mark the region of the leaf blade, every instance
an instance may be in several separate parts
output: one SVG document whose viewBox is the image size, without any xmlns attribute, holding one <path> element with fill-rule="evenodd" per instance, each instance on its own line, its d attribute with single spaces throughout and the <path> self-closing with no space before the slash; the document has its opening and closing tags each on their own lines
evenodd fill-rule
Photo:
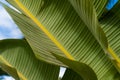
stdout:
<svg viewBox="0 0 120 80">
<path fill-rule="evenodd" d="M 100 26 L 98 21 L 96 12 L 92 3 L 90 0 L 83 0 L 85 1 L 77 0 L 69 0 L 72 5 L 76 11 L 83 21 L 87 26 L 92 33 L 99 43 L 103 48 L 104 49 L 106 49 L 108 46 L 107 39 L 103 31 Z"/>
<path fill-rule="evenodd" d="M 0 57 L 1 55 L 4 60 L 3 62 L 6 64 L 7 63 L 16 69 L 18 74 L 21 79 L 26 80 L 35 80 L 33 79 L 38 80 L 55 80 L 53 79 L 57 80 L 59 72 L 59 67 L 57 66 L 51 65 L 37 60 L 33 54 L 32 50 L 31 49 L 27 43 L 25 42 L 27 41 L 21 40 L 17 40 L 11 39 L 13 40 L 4 40 L 0 42 L 0 47 L 3 47 L 1 50 L 2 50 L 2 55 L 1 53 Z M 4 47 L 3 46 L 4 43 Z M 44 75 L 43 73 L 44 71 Z"/>
<path fill-rule="evenodd" d="M 87 28 L 79 18 L 72 7 L 65 0 L 64 5 L 65 6 L 61 6 L 62 2 L 63 3 L 61 0 L 60 4 L 58 1 L 56 1 L 54 2 L 44 10 L 39 13 L 41 13 L 40 16 L 37 15 L 40 20 L 51 33 L 60 41 L 62 45 L 64 45 L 69 52 L 78 60 L 81 62 L 85 63 L 89 65 L 93 68 L 97 75 L 99 79 L 102 79 L 106 74 L 110 73 L 113 77 L 116 72 L 116 68 L 115 70 L 113 66 L 110 61 L 111 60 L 106 59 L 107 57 L 105 56 L 103 51 L 97 42 Z M 29 36 L 32 34 L 28 33 L 31 32 L 29 30 L 37 27 L 37 26 L 33 28 L 31 28 L 35 25 L 31 26 L 29 25 L 29 28 L 28 25 L 20 25 L 23 24 L 25 22 L 29 24 L 31 23 L 31 22 L 28 17 L 27 21 L 26 19 L 25 21 L 23 17 L 20 21 L 21 17 L 17 18 L 19 16 L 16 17 L 12 15 L 12 16 L 17 23 L 21 28 L 24 33 L 27 37 L 28 41 L 31 45 L 34 51 L 41 50 L 40 48 L 40 44 L 41 45 L 39 40 L 41 39 L 44 38 L 37 35 L 41 34 L 39 33 L 40 29 L 38 28 L 37 28 L 38 30 L 39 31 L 35 30 L 38 34 L 34 33 L 34 30 L 33 33 L 36 36 L 41 38 L 37 38 L 38 40 L 37 40 L 38 42 L 35 41 L 36 39 L 34 39 L 35 37 L 32 38 L 35 40 L 31 40 Z M 52 52 L 54 50 L 50 50 L 46 47 L 44 47 L 48 49 L 47 51 Z M 25 29 L 28 31 L 24 31 L 22 26 L 24 26 L 24 30 Z M 53 62 L 57 61 L 56 60 L 54 57 Z M 44 58 L 47 60 L 51 60 L 52 59 Z M 42 56 L 40 55 L 39 55 L 41 52 L 38 53 L 38 56 Z M 65 64 L 59 64 L 62 66 Z M 45 12 L 45 10 L 48 11 L 50 12 Z M 64 16 L 66 13 L 67 15 L 68 16 Z M 46 39 L 45 41 L 47 42 L 48 40 Z M 67 7 L 68 9 L 64 8 Z M 70 15 L 67 14 L 68 12 Z M 30 36 L 32 37 L 34 35 Z M 13 14 L 15 13 L 10 13 Z M 19 20 L 20 22 L 17 21 Z M 62 22 L 63 24 L 60 23 Z M 60 27 L 63 26 L 65 27 Z M 61 31 L 63 32 L 58 32 Z M 54 49 L 53 46 L 52 48 Z M 30 23 L 28 22 L 30 21 Z M 26 29 L 30 29 L 28 30 Z M 49 44 L 48 42 L 47 44 Z M 56 13 L 58 14 L 55 14 Z M 73 16 L 75 17 L 72 17 Z M 66 22 L 63 22 L 64 21 Z M 58 25 L 60 26 L 57 26 Z M 37 45 L 34 45 L 35 44 Z"/>
<path fill-rule="evenodd" d="M 86 64 L 75 61 L 71 60 L 68 59 L 60 56 L 53 53 L 54 56 L 59 60 L 65 64 L 69 66 L 69 68 L 70 68 L 77 72 L 83 79 L 84 80 L 97 80 L 97 79 L 96 75 L 92 69 L 93 68 L 91 68 L 87 65 Z"/>
<path fill-rule="evenodd" d="M 11 76 L 17 80 L 20 80 L 18 75 L 16 69 L 13 68 L 1 62 L 0 61 L 0 65 L 1 69 L 2 69 Z M 1 57 L 1 56 L 0 55 L 0 57 Z"/>
</svg>

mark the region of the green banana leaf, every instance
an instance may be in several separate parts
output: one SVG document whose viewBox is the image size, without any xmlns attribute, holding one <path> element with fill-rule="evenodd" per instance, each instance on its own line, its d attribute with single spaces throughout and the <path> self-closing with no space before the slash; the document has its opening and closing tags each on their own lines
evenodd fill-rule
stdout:
<svg viewBox="0 0 120 80">
<path fill-rule="evenodd" d="M 93 73 L 89 67 L 87 68 L 88 67 L 84 65 L 86 64 L 80 64 L 80 63 L 76 61 L 68 60 L 67 59 L 55 54 L 53 54 L 57 59 L 61 61 L 65 64 L 69 66 L 72 70 L 68 69 L 67 70 L 65 73 L 64 77 L 63 75 L 63 80 L 67 78 L 65 77 L 67 77 L 69 73 L 69 77 L 70 76 L 68 80 L 77 80 L 75 79 L 80 80 L 97 80 L 97 78 L 96 78 L 94 73 Z M 112 69 L 108 71 L 103 77 L 103 74 L 101 78 L 98 78 L 98 80 L 119 80 L 120 78 L 119 73 L 115 71 L 114 73 L 114 68 L 110 68 Z M 82 76 L 78 76 L 78 74 L 79 74 Z M 113 71 L 112 73 L 111 75 L 111 71 Z M 103 71 L 105 71 L 104 69 Z M 79 73 L 77 74 L 75 73 Z M 72 71 L 73 70 L 75 71 Z"/>
<path fill-rule="evenodd" d="M 27 0 L 19 0 L 21 1 L 16 4 L 22 3 L 22 7 L 18 5 L 19 8 L 15 7 L 18 9 L 20 8 L 21 9 L 23 13 L 18 13 L 8 8 L 6 8 L 6 9 L 20 28 L 23 33 L 24 33 L 25 37 L 33 50 L 38 59 L 43 60 L 57 65 L 66 66 L 70 67 L 69 66 L 62 63 L 53 56 L 52 57 L 51 52 L 56 53 L 57 53 L 62 56 L 67 58 L 85 63 L 91 67 L 95 72 L 96 73 L 99 80 L 104 80 L 107 78 L 106 77 L 112 80 L 114 80 L 114 76 L 117 74 L 117 70 L 116 70 L 111 62 L 104 53 L 103 49 L 101 47 L 96 39 L 79 16 L 74 9 L 70 3 L 66 0 L 60 0 L 62 1 L 56 0 L 52 0 L 48 1 L 44 0 L 39 0 L 39 2 L 35 0 L 25 1 Z M 24 9 L 28 11 L 26 13 L 24 10 Z M 48 57 L 49 55 L 49 59 Z"/>
<path fill-rule="evenodd" d="M 56 31 L 56 33 L 53 34 L 58 34 L 56 36 L 55 35 L 53 37 L 57 37 L 58 40 L 61 41 L 60 43 L 58 42 L 57 43 L 59 43 L 61 46 L 60 47 L 58 46 L 60 48 L 62 46 L 62 48 L 66 48 L 64 50 L 62 49 L 63 52 L 66 52 L 64 53 L 65 54 L 65 53 L 68 54 L 68 56 L 74 55 L 76 57 L 76 55 L 73 54 L 79 54 L 81 51 L 80 52 L 78 51 L 79 49 L 75 50 L 76 47 L 78 47 L 79 45 L 81 45 L 79 48 L 83 46 L 81 45 L 81 40 L 83 40 L 83 39 L 81 39 L 82 38 L 81 35 L 83 33 L 83 31 L 86 31 L 86 32 L 91 33 L 89 31 L 87 31 L 88 29 L 85 26 L 83 26 L 84 24 L 82 23 L 81 25 L 80 22 L 81 22 L 81 19 L 80 22 L 79 21 L 77 23 L 75 22 L 74 23 L 76 23 L 76 25 L 75 26 L 77 27 L 75 29 L 72 29 L 72 26 L 74 26 L 74 25 L 71 25 L 71 29 L 69 25 L 66 25 L 67 24 L 67 21 L 66 24 L 63 23 L 64 27 L 62 27 L 63 26 L 58 24 L 58 22 L 63 21 L 60 19 L 57 22 L 54 22 L 54 27 L 55 27 L 55 30 L 54 31 Z M 34 51 L 38 58 L 40 58 L 40 59 L 43 58 L 44 60 L 48 60 L 45 58 L 46 54 L 43 53 L 42 52 L 43 52 L 42 50 L 46 51 L 46 50 L 48 50 L 53 52 L 57 52 L 57 53 L 63 53 L 57 49 L 57 51 L 55 51 L 55 49 L 54 49 L 54 51 L 53 50 L 51 50 L 51 48 L 50 49 L 47 47 L 47 49 L 45 48 L 46 50 L 42 49 L 42 47 L 44 47 L 44 45 L 42 45 L 43 44 L 43 41 L 44 41 L 44 44 L 47 43 L 47 46 L 48 46 L 48 43 L 47 42 L 49 42 L 49 44 L 51 44 L 50 47 L 52 46 L 54 47 L 55 46 L 56 49 L 56 46 L 54 44 L 52 44 L 52 42 L 49 41 L 45 41 L 45 40 L 49 40 L 44 36 L 45 37 L 45 40 L 42 41 L 40 41 L 40 38 L 39 37 L 37 37 L 37 35 L 41 36 L 41 35 L 39 35 L 39 34 L 41 34 L 42 32 L 40 33 L 40 31 L 39 31 L 40 29 L 38 27 L 29 30 L 29 32 L 28 31 L 25 32 L 26 29 L 28 30 L 28 28 L 25 29 L 26 28 L 22 29 L 23 33 L 25 34 L 25 37 L 31 37 L 31 39 L 29 39 L 27 38 L 27 41 L 29 42 L 30 45 L 30 44 L 34 52 Z M 66 7 L 68 7 L 68 8 L 66 8 L 66 9 L 70 8 L 68 12 L 66 11 L 66 13 L 68 13 L 73 10 L 72 6 L 68 3 L 68 1 L 65 1 L 64 3 L 67 3 L 69 6 L 65 5 Z M 34 38 L 36 38 L 36 40 L 33 41 L 31 41 L 31 39 L 34 39 L 32 38 L 32 35 L 31 36 L 26 36 L 28 34 L 31 35 L 29 34 L 30 32 L 35 32 L 35 33 L 31 33 L 31 34 L 35 35 Z M 79 44 L 77 43 L 78 45 L 76 46 L 75 48 L 71 47 L 76 42 L 77 39 L 79 37 L 81 40 L 78 39 L 78 41 L 80 41 L 80 43 Z M 49 25 L 52 25 L 51 27 L 53 28 L 53 21 L 51 19 L 49 21 L 51 20 L 51 24 L 49 23 L 49 25 L 46 26 L 50 27 Z M 71 36 L 69 38 L 71 38 L 71 40 L 66 39 L 66 36 Z M 39 46 L 39 51 L 35 45 L 42 45 L 42 46 Z M 50 15 L 50 12 L 49 15 L 51 16 L 52 19 L 52 16 L 55 16 L 53 15 L 52 14 Z M 59 26 L 58 26 L 58 29 L 56 28 L 57 23 Z M 61 30 L 59 32 L 58 29 L 60 29 L 59 27 L 61 27 Z M 67 30 L 67 33 L 66 30 L 64 28 L 68 29 L 69 28 L 69 31 Z M 68 17 L 70 17 L 70 15 L 72 16 L 72 14 L 69 14 Z M 70 19 L 73 22 L 73 20 L 75 21 L 73 17 L 72 20 Z M 61 6 L 58 6 L 58 8 L 60 8 L 61 9 Z M 36 40 L 38 40 L 40 42 L 36 43 L 37 42 Z M 68 54 L 68 51 L 71 53 L 71 55 L 70 54 Z M 52 1 L 52 2 L 56 2 L 57 3 L 57 1 Z M 74 13 L 72 13 L 75 14 L 76 17 L 77 14 Z M 39 33 L 39 34 L 35 35 L 36 33 Z M 42 53 L 42 54 L 37 54 L 37 53 Z M 85 34 L 85 37 L 86 35 L 89 36 L 89 35 Z M 90 34 L 93 39 L 93 36 Z M 66 49 L 69 49 L 70 48 L 70 51 Z M 62 35 L 62 37 L 60 36 L 59 35 Z M 62 0 L 61 3 L 63 3 Z M 36 5 L 39 5 L 39 4 L 36 4 Z M 53 19 L 56 17 L 53 17 Z M 44 19 L 44 18 L 41 18 L 41 19 Z M 46 24 L 48 24 L 46 21 Z M 82 26 L 81 28 L 79 26 Z M 36 30 L 33 30 L 33 29 L 36 29 Z M 30 30 L 33 30 L 33 31 L 30 31 Z M 51 31 L 51 34 L 53 31 Z M 28 32 L 26 35 L 26 32 Z M 77 34 L 77 32 L 80 34 Z M 63 54 L 60 54 L 64 56 Z M 75 30 L 78 29 L 77 31 Z M 79 58 L 78 60 L 81 59 Z M 22 1 L 23 3 L 24 1 Z M 63 16 L 62 14 L 61 16 Z M 48 19 L 50 18 L 48 17 Z M 65 18 L 63 17 L 63 19 Z M 65 20 L 68 21 L 69 19 L 68 20 Z M 27 22 L 28 20 L 26 20 Z M 77 23 L 79 23 L 79 25 Z M 73 48 L 73 50 L 71 48 Z M 51 60 L 49 60 L 50 62 Z M 32 2 L 33 3 L 34 1 Z M 53 5 L 54 8 L 54 5 Z M 47 21 L 47 20 L 44 20 Z M 37 31 L 37 32 L 34 31 Z M 83 36 L 84 39 L 84 36 Z M 36 1 L 35 2 L 36 3 Z M 71 6 L 69 7 L 69 6 Z M 48 14 L 46 13 L 46 14 Z M 58 16 L 59 17 L 59 15 Z M 67 16 L 65 15 L 65 16 Z M 54 30 L 52 29 L 52 30 Z M 81 29 L 83 29 L 81 30 Z M 68 33 L 69 32 L 69 34 Z M 65 34 L 63 35 L 63 34 Z M 64 35 L 66 35 L 64 36 Z M 69 46 L 68 45 L 69 44 Z M 75 51 L 73 52 L 73 51 Z M 29 2 L 30 2 L 30 1 Z M 46 3 L 47 4 L 47 3 Z M 59 3 L 60 4 L 60 3 Z M 47 6 L 47 5 L 46 5 Z M 36 6 L 35 6 L 36 7 Z M 35 8 L 36 9 L 36 8 Z M 38 9 L 38 8 L 37 8 Z M 59 10 L 59 9 L 58 10 Z M 48 11 L 48 10 L 47 10 Z M 35 11 L 34 11 L 35 12 Z M 74 12 L 74 11 L 73 11 Z M 52 12 L 51 12 L 52 13 Z M 52 16 L 51 16 L 52 15 Z M 78 17 L 79 18 L 79 17 Z M 47 19 L 47 18 L 46 18 Z M 76 20 L 77 20 L 77 19 Z M 78 20 L 79 20 L 79 19 Z M 31 23 L 31 22 L 30 22 Z M 33 24 L 33 23 L 32 23 Z M 70 24 L 70 23 L 69 23 Z M 76 25 L 77 25 L 77 26 Z M 37 29 L 36 28 L 37 28 Z M 23 30 L 24 30 L 24 31 Z M 25 32 L 25 33 L 24 33 Z M 65 33 L 66 32 L 66 33 Z M 44 34 L 44 33 L 43 33 Z M 58 35 L 58 36 L 57 36 Z M 36 37 L 35 36 L 36 36 Z M 43 39 L 43 38 L 42 38 Z M 67 43 L 66 42 L 67 42 Z M 34 44 L 33 43 L 34 43 Z M 63 46 L 62 46 L 63 45 Z M 64 47 L 65 46 L 65 47 Z M 41 50 L 42 49 L 42 50 Z M 71 51 L 72 50 L 72 51 Z M 58 51 L 58 52 L 57 52 Z M 77 52 L 77 53 L 76 53 Z M 50 53 L 49 53 L 50 54 Z M 45 55 L 45 56 L 44 56 Z M 50 56 L 50 55 L 49 55 Z M 52 57 L 52 56 L 51 56 Z M 43 58 L 44 57 L 44 58 Z M 44 58 L 45 58 L 45 59 Z M 77 58 L 76 58 L 77 59 Z"/>
<path fill-rule="evenodd" d="M 120 71 L 120 60 L 118 56 L 117 57 L 115 50 L 114 52 L 113 47 L 112 49 L 110 44 L 112 43 L 108 43 L 107 38 L 104 32 L 101 28 L 97 18 L 95 8 L 94 10 L 94 5 L 92 5 L 92 3 L 88 0 L 80 1 L 82 0 L 69 0 L 75 9 L 78 14 L 87 26 L 89 29 L 93 34 L 99 43 L 102 47 L 104 51 L 116 61 L 116 62 L 117 63 L 113 62 L 116 67 L 117 67 L 118 71 Z"/>
<path fill-rule="evenodd" d="M 113 50 L 114 50 L 118 57 L 120 56 L 119 52 L 120 54 L 120 26 L 119 28 L 120 24 L 119 21 L 120 23 L 120 17 L 119 16 L 120 10 L 118 9 L 120 5 L 120 2 L 118 2 L 116 6 L 115 4 L 115 7 L 114 7 L 104 16 L 103 17 L 100 21 L 102 29 L 103 29 L 106 34 L 108 41 L 109 44 Z M 115 59 L 110 56 L 113 61 L 115 61 L 113 60 Z M 120 73 L 120 69 L 118 69 L 119 71 Z"/>
<path fill-rule="evenodd" d="M 0 57 L 1 63 L 0 61 L 0 66 L 7 72 L 17 80 L 19 80 L 18 76 L 23 80 L 57 80 L 59 71 L 59 67 L 46 64 L 40 61 L 36 60 L 34 60 L 34 58 L 36 59 L 34 55 L 33 56 L 32 51 L 28 44 L 27 44 L 25 40 L 7 39 L 9 40 L 4 40 L 0 41 L 0 46 L 1 50 L 0 48 L 1 53 Z M 79 74 L 82 74 L 81 70 L 82 68 L 84 69 L 91 74 L 87 75 L 89 74 L 85 74 L 81 77 L 86 78 L 86 76 L 89 80 L 97 80 L 96 76 L 92 69 L 88 66 L 82 63 L 76 63 L 80 66 L 77 67 L 82 67 L 78 69 L 76 69 L 80 71 Z M 30 73 L 31 71 L 28 70 L 33 70 L 32 73 Z M 77 77 L 79 77 L 81 76 L 77 74 Z M 33 65 L 29 65 L 32 64 L 33 61 Z M 91 78 L 91 76 L 93 76 L 92 79 Z M 30 54 L 31 52 L 31 56 Z M 29 67 L 26 67 L 27 66 Z M 35 76 L 37 77 L 34 77 Z"/>
<path fill-rule="evenodd" d="M 44 62 L 42 62 L 36 59 L 31 49 L 26 41 L 24 40 L 11 39 L 9 40 L 4 40 L 0 41 L 0 49 L 1 53 L 0 55 L 0 59 L 4 64 L 8 65 L 12 68 L 16 69 L 17 72 L 19 77 L 22 79 L 20 80 L 56 80 L 58 79 L 59 71 L 59 67 L 57 66 L 53 66 L 55 65 L 48 64 Z M 16 80 L 18 80 L 17 78 Z"/>
<path fill-rule="evenodd" d="M 98 22 L 97 16 L 94 6 L 90 0 L 69 0 L 70 2 L 73 6 L 78 14 L 85 24 L 89 29 L 98 41 L 103 48 L 104 49 L 106 49 L 108 46 L 107 39 L 104 33 L 101 28 L 99 23 Z M 99 1 L 100 3 L 104 0 L 100 0 L 102 1 Z M 106 1 L 106 0 L 103 1 L 107 2 Z"/>
<path fill-rule="evenodd" d="M 0 65 L 1 69 L 7 73 L 11 76 L 15 78 L 16 80 L 20 80 L 18 75 L 16 69 L 13 68 L 5 64 L 0 61 Z M 3 76 L 5 74 L 4 72 Z"/>
<path fill-rule="evenodd" d="M 69 68 L 70 68 L 78 73 L 76 76 L 77 78 L 82 78 L 83 80 L 97 80 L 96 74 L 93 71 L 89 66 L 86 66 L 87 65 L 76 61 L 73 61 L 73 60 L 69 60 L 70 59 L 65 58 L 55 54 L 53 54 L 59 60 L 62 61 L 65 64 L 69 66 Z M 66 75 L 69 74 L 69 69 L 68 72 L 66 73 Z M 73 74 L 75 75 L 74 72 L 72 73 Z M 77 75 L 79 74 L 80 76 Z M 71 72 L 71 71 L 70 71 Z M 71 74 L 70 75 L 71 75 Z M 81 77 L 80 77 L 81 76 Z M 69 80 L 69 79 L 68 80 Z"/>
<path fill-rule="evenodd" d="M 64 75 L 61 80 L 84 80 L 79 76 L 78 75 L 78 74 L 72 70 L 71 69 L 67 69 Z M 69 77 L 68 78 L 68 76 L 69 76 Z"/>
</svg>

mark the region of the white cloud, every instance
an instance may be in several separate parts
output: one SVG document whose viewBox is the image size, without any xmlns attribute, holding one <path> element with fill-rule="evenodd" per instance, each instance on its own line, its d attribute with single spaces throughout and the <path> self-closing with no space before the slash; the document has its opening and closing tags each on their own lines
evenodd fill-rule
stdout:
<svg viewBox="0 0 120 80">
<path fill-rule="evenodd" d="M 13 38 L 22 38 L 23 37 L 21 31 L 20 31 L 12 20 L 12 19 L 2 6 L 0 6 L 0 39 Z"/>
<path fill-rule="evenodd" d="M 17 38 L 20 37 L 21 39 L 22 33 L 21 32 L 18 28 L 16 29 L 10 32 L 12 33 L 9 34 L 13 35 L 13 38 Z"/>
<path fill-rule="evenodd" d="M 0 0 L 0 2 L 4 3 L 5 4 L 10 6 L 11 5 L 7 2 L 5 1 L 7 0 Z"/>
<path fill-rule="evenodd" d="M 4 76 L 0 76 L 0 80 L 15 80 L 15 79 L 9 76 L 2 75 Z"/>
<path fill-rule="evenodd" d="M 11 18 L 8 14 L 4 9 L 4 7 L 3 9 L 0 5 L 0 26 L 3 27 L 3 26 L 9 28 L 13 28 L 11 27 L 15 24 L 11 21 Z"/>
<path fill-rule="evenodd" d="M 61 77 L 62 78 L 66 70 L 66 68 L 61 67 L 60 70 L 59 77 Z"/>
</svg>

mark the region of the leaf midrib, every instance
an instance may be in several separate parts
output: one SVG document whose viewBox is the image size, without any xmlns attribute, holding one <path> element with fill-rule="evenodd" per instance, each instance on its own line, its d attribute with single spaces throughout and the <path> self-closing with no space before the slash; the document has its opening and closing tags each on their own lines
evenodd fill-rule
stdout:
<svg viewBox="0 0 120 80">
<path fill-rule="evenodd" d="M 72 60 L 76 60 L 75 59 L 64 47 L 51 33 L 46 29 L 44 25 L 42 25 L 42 23 L 29 11 L 19 0 L 15 0 L 15 2 L 19 7 L 20 9 L 21 7 L 21 11 L 22 9 L 24 13 L 37 25 L 49 38 L 62 52 L 66 55 L 66 57 Z M 106 52 L 111 56 L 112 56 L 117 63 L 117 65 L 119 68 L 120 70 L 120 60 L 116 54 L 113 50 L 109 45 L 108 43 L 108 48 L 104 51 Z"/>
<path fill-rule="evenodd" d="M 40 22 L 27 8 L 18 0 L 15 0 L 16 3 L 25 13 L 39 28 L 40 26 L 40 28 L 51 40 L 62 52 L 66 55 L 66 57 L 72 60 L 75 60 L 73 56 L 61 45 L 63 44 L 60 44 L 60 42 L 47 30 Z"/>
</svg>

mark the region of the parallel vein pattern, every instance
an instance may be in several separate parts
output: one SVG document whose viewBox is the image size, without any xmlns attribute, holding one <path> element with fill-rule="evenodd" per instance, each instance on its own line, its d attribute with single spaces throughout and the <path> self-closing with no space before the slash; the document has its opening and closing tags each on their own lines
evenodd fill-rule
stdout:
<svg viewBox="0 0 120 80">
<path fill-rule="evenodd" d="M 119 45 L 120 41 L 120 27 L 119 29 L 120 23 L 119 25 L 120 18 L 118 17 L 119 15 L 119 11 L 120 13 L 119 9 L 118 9 L 120 4 L 117 4 L 116 7 L 114 7 L 111 11 L 110 10 L 108 14 L 104 16 L 104 20 L 102 20 L 100 21 L 103 29 L 105 32 L 107 36 L 109 45 L 117 55 L 118 57 L 120 54 L 119 55 L 120 52 L 120 43 Z M 114 60 L 114 59 L 112 56 L 111 58 Z M 117 63 L 119 66 L 120 67 L 119 63 Z M 115 11 L 116 12 L 113 11 L 114 9 Z M 120 73 L 120 68 L 119 71 Z"/>
<path fill-rule="evenodd" d="M 1 56 L 0 54 L 0 59 L 2 59 L 2 61 L 8 65 L 9 65 L 17 70 L 18 74 L 21 79 L 22 80 L 56 80 L 58 79 L 59 71 L 59 67 L 57 66 L 51 65 L 40 61 L 36 59 L 31 49 L 27 43 L 25 42 L 27 41 L 21 40 L 16 40 L 12 39 L 14 40 L 4 40 L 0 42 L 0 51 L 2 51 Z"/>
<path fill-rule="evenodd" d="M 93 5 L 90 0 L 83 0 L 85 1 L 79 0 L 69 0 L 75 9 L 76 11 L 83 21 L 87 26 L 97 40 L 102 47 L 104 51 L 114 59 L 117 63 L 116 64 L 119 68 L 120 70 L 120 59 L 119 58 L 113 50 L 109 45 L 108 40 L 107 42 L 107 38 L 105 34 L 101 28 L 96 15 L 96 12 Z"/>
<path fill-rule="evenodd" d="M 107 56 L 105 56 L 104 52 L 97 41 L 96 40 L 87 27 L 84 23 L 80 18 L 74 9 L 71 5 L 67 0 L 50 0 L 48 1 L 44 0 L 40 0 L 40 2 L 43 1 L 44 5 L 43 3 L 44 8 L 41 8 L 41 6 L 39 4 L 41 3 L 35 3 L 37 4 L 33 5 L 37 0 L 28 0 L 30 1 L 25 0 L 21 0 L 21 3 L 40 21 L 44 26 L 65 48 L 75 59 L 88 65 L 93 68 L 97 75 L 99 80 L 105 80 L 103 79 L 107 76 L 109 76 L 109 78 L 109 79 L 114 80 L 113 77 L 114 79 L 115 74 L 117 74 L 117 71 L 112 64 L 107 58 Z M 46 37 L 43 33 L 43 35 L 41 34 L 41 30 L 31 21 L 29 17 L 25 17 L 28 15 L 24 14 L 25 13 L 21 14 L 17 13 L 16 12 L 9 9 L 6 10 L 11 14 L 11 15 L 20 28 L 23 32 L 33 50 L 39 59 L 43 58 L 51 63 L 52 62 L 54 62 L 54 64 L 59 64 L 58 61 L 47 53 L 49 50 L 44 49 L 46 48 L 48 49 L 46 44 L 54 44 L 52 43 L 46 42 L 49 41 L 48 38 L 44 39 L 42 38 Z M 49 45 L 49 49 L 54 50 L 53 47 L 54 46 L 50 47 Z M 41 46 L 43 46 L 45 47 L 41 49 Z M 65 64 L 60 64 L 62 66 Z M 64 53 L 60 53 L 60 55 L 62 54 Z M 40 8 L 37 8 L 39 6 Z M 40 36 L 41 35 L 42 35 L 42 37 Z M 42 39 L 43 41 L 40 40 Z M 56 50 L 55 46 L 54 47 Z M 36 34 L 35 32 L 36 30 Z M 108 75 L 112 75 L 110 76 Z M 26 30 L 28 31 L 25 31 Z M 42 43 L 43 42 L 45 43 Z M 51 57 L 48 57 L 49 56 Z"/>
<path fill-rule="evenodd" d="M 14 1 L 18 4 L 18 5 L 26 14 L 26 16 L 27 14 L 29 18 L 30 17 L 37 25 L 38 26 L 42 29 L 45 34 L 55 43 L 57 47 L 59 47 L 60 50 L 63 51 L 63 52 L 69 59 L 74 60 L 74 59 L 66 49 L 61 45 L 49 31 L 36 19 L 34 15 L 31 14 L 24 6 L 25 5 L 23 5 L 17 0 Z"/>
</svg>

